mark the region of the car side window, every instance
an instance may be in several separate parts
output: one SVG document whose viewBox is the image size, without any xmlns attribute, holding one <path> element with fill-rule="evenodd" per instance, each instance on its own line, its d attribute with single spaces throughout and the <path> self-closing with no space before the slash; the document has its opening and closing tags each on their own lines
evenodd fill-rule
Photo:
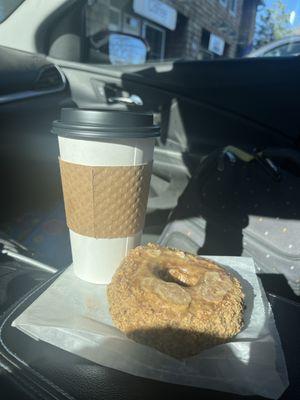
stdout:
<svg viewBox="0 0 300 400">
<path fill-rule="evenodd" d="M 85 24 L 86 62 L 96 64 L 112 63 L 109 54 L 109 48 L 116 50 L 121 45 L 117 58 L 114 54 L 113 59 L 119 63 L 128 64 L 141 63 L 143 50 L 140 43 L 129 41 L 123 36 L 130 35 L 140 39 L 147 45 L 146 62 L 158 62 L 174 60 L 197 60 L 240 57 L 251 44 L 254 33 L 258 2 L 254 0 L 246 6 L 245 0 L 228 0 L 224 1 L 214 0 L 207 1 L 193 0 L 186 2 L 179 0 L 87 0 L 85 8 Z M 114 46 L 110 46 L 110 40 L 109 33 L 123 34 L 114 40 Z M 247 25 L 243 22 L 247 20 Z"/>
<path fill-rule="evenodd" d="M 52 57 L 92 64 L 121 64 L 126 65 L 176 61 L 209 60 L 250 56 L 290 56 L 299 54 L 300 19 L 292 2 L 285 0 L 271 0 L 266 2 L 255 0 L 191 0 L 187 1 L 179 0 L 81 0 L 73 3 L 69 18 L 63 16 L 54 28 L 49 41 L 49 53 Z M 9 0 L 0 0 L 0 16 L 1 14 L 1 4 L 9 3 Z M 17 2 L 22 0 L 11 0 L 11 2 Z M 288 40 L 293 37 L 294 43 Z"/>
</svg>

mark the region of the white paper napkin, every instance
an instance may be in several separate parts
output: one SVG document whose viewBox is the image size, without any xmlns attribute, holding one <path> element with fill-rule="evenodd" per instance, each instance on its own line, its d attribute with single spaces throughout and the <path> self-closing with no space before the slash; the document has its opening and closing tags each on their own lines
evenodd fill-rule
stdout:
<svg viewBox="0 0 300 400">
<path fill-rule="evenodd" d="M 255 273 L 254 261 L 250 258 L 240 257 L 209 257 L 223 265 L 239 278 L 246 296 L 245 327 L 230 343 L 220 345 L 202 352 L 196 356 L 180 361 L 151 348 L 134 342 L 114 327 L 110 316 L 106 294 L 106 285 L 96 285 L 85 282 L 76 277 L 71 266 L 11 324 L 37 340 L 42 340 L 70 352 L 99 364 L 135 375 L 171 383 L 187 385 L 246 395 L 259 395 L 274 399 L 278 399 L 288 385 L 287 371 L 278 333 L 275 324 L 271 308 Z"/>
</svg>

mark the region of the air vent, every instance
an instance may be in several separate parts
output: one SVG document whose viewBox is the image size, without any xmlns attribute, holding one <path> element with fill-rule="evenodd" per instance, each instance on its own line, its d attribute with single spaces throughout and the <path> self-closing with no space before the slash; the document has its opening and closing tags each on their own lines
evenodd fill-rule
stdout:
<svg viewBox="0 0 300 400">
<path fill-rule="evenodd" d="M 64 84 L 61 74 L 55 66 L 50 66 L 46 68 L 45 68 L 40 72 L 39 76 L 36 81 L 34 87 L 35 90 L 43 91 L 46 90 L 56 90 L 61 88 L 65 85 Z"/>
</svg>

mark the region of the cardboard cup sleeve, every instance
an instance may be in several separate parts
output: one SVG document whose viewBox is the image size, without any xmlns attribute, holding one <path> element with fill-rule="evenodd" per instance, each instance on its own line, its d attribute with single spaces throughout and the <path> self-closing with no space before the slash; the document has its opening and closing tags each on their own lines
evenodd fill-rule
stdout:
<svg viewBox="0 0 300 400">
<path fill-rule="evenodd" d="M 89 166 L 76 164 L 64 161 L 60 159 L 60 167 L 67 223 L 68 227 L 75 232 L 85 236 L 97 238 L 116 238 L 132 236 L 139 232 L 143 229 L 149 190 L 152 166 L 152 163 L 134 166 Z"/>
</svg>

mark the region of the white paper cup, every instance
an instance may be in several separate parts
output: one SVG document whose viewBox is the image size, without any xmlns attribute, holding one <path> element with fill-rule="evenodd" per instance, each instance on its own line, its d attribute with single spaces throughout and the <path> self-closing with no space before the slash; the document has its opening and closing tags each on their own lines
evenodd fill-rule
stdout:
<svg viewBox="0 0 300 400">
<path fill-rule="evenodd" d="M 90 171 L 101 171 L 101 167 L 107 167 L 110 172 L 112 167 L 127 167 L 137 168 L 144 166 L 151 168 L 155 139 L 159 134 L 159 128 L 153 125 L 153 117 L 149 114 L 135 113 L 124 111 L 114 111 L 63 109 L 60 121 L 54 121 L 52 132 L 58 135 L 61 163 L 76 170 L 82 166 L 88 167 Z M 84 231 L 80 225 L 72 224 L 72 209 L 76 214 L 80 209 L 80 205 L 76 206 L 77 197 L 73 194 L 68 197 L 66 191 L 71 184 L 65 174 L 63 181 L 64 196 L 67 213 L 67 222 L 69 227 L 74 271 L 77 276 L 86 281 L 99 284 L 106 284 L 110 282 L 113 275 L 122 260 L 127 254 L 129 250 L 140 244 L 142 229 L 137 232 L 126 234 L 126 219 L 125 223 L 125 234 L 111 237 L 107 233 L 100 238 L 97 234 Z M 85 194 L 80 192 L 80 178 L 74 192 L 78 189 L 79 197 Z M 144 190 L 149 191 L 149 184 Z M 70 210 L 70 200 L 73 204 Z"/>
</svg>

